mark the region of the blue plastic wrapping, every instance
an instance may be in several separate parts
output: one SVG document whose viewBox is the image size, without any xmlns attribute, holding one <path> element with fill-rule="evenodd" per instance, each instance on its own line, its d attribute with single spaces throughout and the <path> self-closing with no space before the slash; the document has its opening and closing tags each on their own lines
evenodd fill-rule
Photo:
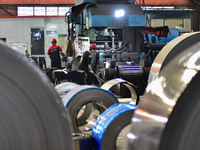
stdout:
<svg viewBox="0 0 200 150">
<path fill-rule="evenodd" d="M 137 106 L 135 105 L 129 104 L 125 104 L 125 103 L 123 104 L 115 104 L 110 107 L 105 111 L 98 117 L 97 121 L 92 129 L 92 136 L 93 136 L 95 140 L 95 144 L 96 150 L 101 150 L 101 143 L 105 132 L 110 124 L 119 116 L 124 113 L 128 111 L 133 111 L 135 110 Z"/>
</svg>

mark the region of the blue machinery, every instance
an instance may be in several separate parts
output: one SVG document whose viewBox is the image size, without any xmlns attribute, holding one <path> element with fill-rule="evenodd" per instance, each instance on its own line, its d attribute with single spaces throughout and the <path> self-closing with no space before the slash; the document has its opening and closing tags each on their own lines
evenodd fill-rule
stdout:
<svg viewBox="0 0 200 150">
<path fill-rule="evenodd" d="M 126 39 L 131 39 L 129 38 L 133 36 L 131 35 L 126 34 L 128 33 L 133 34 L 126 29 L 124 28 L 133 27 L 145 27 L 145 14 L 144 12 L 139 5 L 135 5 L 133 1 L 122 1 L 118 0 L 116 1 L 97 0 L 91 1 L 93 0 L 76 0 L 76 6 L 72 8 L 72 17 L 79 17 L 79 24 L 76 24 L 76 33 L 79 34 L 83 34 L 84 31 L 84 35 L 90 37 L 90 41 L 94 42 L 94 41 L 98 40 L 96 36 L 97 35 L 104 35 L 106 30 L 106 29 L 110 29 L 112 33 L 112 29 L 117 29 L 124 30 L 123 33 L 127 32 L 127 33 L 123 35 L 121 33 L 121 37 L 120 41 L 126 41 Z"/>
<path fill-rule="evenodd" d="M 135 5 L 133 2 L 129 1 L 120 2 L 120 0 L 115 1 L 111 2 L 113 1 L 98 0 L 100 1 L 94 0 L 82 0 L 82 2 L 89 3 L 87 2 L 91 2 L 87 8 L 84 13 L 84 18 L 86 19 L 85 23 L 86 23 L 87 28 L 96 27 L 120 27 L 129 26 L 133 27 L 140 26 L 145 26 L 145 16 L 143 11 L 139 5 Z M 76 0 L 76 4 L 80 4 L 81 1 L 77 2 Z M 109 1 L 109 5 L 108 3 Z"/>
<path fill-rule="evenodd" d="M 68 16 L 68 29 L 70 29 L 69 33 L 73 40 L 76 35 L 89 37 L 90 41 L 97 44 L 99 54 L 96 58 L 97 70 L 103 68 L 103 71 L 100 71 L 103 77 L 109 76 L 122 77 L 118 74 L 121 74 L 118 69 L 114 68 L 108 69 L 112 71 L 107 72 L 108 68 L 104 68 L 103 61 L 108 60 L 112 60 L 117 61 L 116 66 L 129 65 L 137 65 L 139 64 L 141 50 L 145 48 L 144 42 L 144 38 L 141 31 L 146 25 L 146 18 L 145 13 L 142 9 L 141 6 L 136 4 L 135 1 L 125 0 L 96 0 L 92 1 L 84 0 L 76 0 L 76 6 L 72 7 L 72 11 L 70 16 Z M 136 67 L 129 67 L 130 72 L 128 75 L 127 79 L 131 79 L 131 83 L 133 78 L 136 74 L 133 69 L 140 67 L 138 66 Z M 140 72 L 141 77 L 138 78 L 138 72 L 137 75 L 137 79 L 144 79 L 143 68 Z M 145 87 L 142 82 L 139 86 Z M 125 63 L 130 61 L 130 64 Z M 76 31 L 76 34 L 73 32 Z M 71 25 L 71 29 L 69 28 Z"/>
<path fill-rule="evenodd" d="M 159 41 L 155 34 L 154 36 L 148 35 L 148 32 L 143 33 L 143 30 L 149 30 L 154 32 L 153 34 L 157 32 L 158 29 L 147 29 L 146 22 L 151 21 L 151 19 L 158 19 L 163 17 L 163 25 L 166 25 L 164 20 L 169 18 L 176 19 L 175 17 L 182 17 L 182 19 L 186 18 L 191 17 L 192 12 L 188 10 L 186 15 L 183 15 L 185 10 L 181 11 L 175 12 L 168 11 L 165 17 L 163 15 L 159 15 L 156 11 L 142 10 L 141 6 L 137 4 L 134 0 L 76 0 L 76 6 L 72 7 L 72 13 L 69 17 L 68 24 L 72 23 L 72 28 L 70 32 L 69 32 L 72 37 L 79 36 L 85 36 L 90 38 L 90 42 L 97 44 L 98 49 L 98 53 L 94 58 L 94 65 L 100 73 L 104 79 L 114 77 L 120 77 L 124 76 L 123 71 L 121 74 L 118 66 L 131 66 L 127 69 L 131 71 L 129 72 L 127 77 L 129 82 L 133 79 L 135 79 L 135 71 L 131 68 L 139 68 L 141 67 L 131 67 L 135 65 L 140 65 L 145 68 L 141 69 L 141 77 L 138 78 L 139 82 L 142 79 L 146 80 L 148 75 L 149 68 L 155 57 L 162 47 L 168 42 L 179 35 L 178 33 L 179 31 L 175 29 L 170 33 L 177 33 L 169 38 L 160 38 L 159 34 Z M 108 68 L 104 67 L 104 62 L 108 60 L 111 61 L 116 61 L 116 65 Z M 150 14 L 150 18 L 147 17 L 146 13 Z M 145 87 L 144 82 L 143 82 L 141 87 Z M 153 43 L 152 37 L 156 38 Z M 162 28 L 160 32 L 164 31 Z M 169 31 L 167 28 L 167 35 Z"/>
</svg>

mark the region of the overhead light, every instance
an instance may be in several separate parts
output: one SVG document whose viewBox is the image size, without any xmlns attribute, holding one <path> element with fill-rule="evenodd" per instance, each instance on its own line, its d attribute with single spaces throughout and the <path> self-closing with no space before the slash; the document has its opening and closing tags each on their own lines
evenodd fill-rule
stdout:
<svg viewBox="0 0 200 150">
<path fill-rule="evenodd" d="M 115 16 L 118 17 L 123 17 L 125 13 L 123 9 L 119 9 L 121 10 L 116 10 L 115 12 Z"/>
</svg>

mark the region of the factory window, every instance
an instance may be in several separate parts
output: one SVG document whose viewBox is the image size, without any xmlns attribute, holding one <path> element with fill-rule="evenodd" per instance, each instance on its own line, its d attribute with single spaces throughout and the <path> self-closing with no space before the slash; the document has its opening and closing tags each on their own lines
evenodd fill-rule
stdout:
<svg viewBox="0 0 200 150">
<path fill-rule="evenodd" d="M 58 14 L 58 12 L 57 7 L 47 7 L 47 12 L 46 10 L 47 14 L 45 15 L 50 16 L 57 16 Z"/>
<path fill-rule="evenodd" d="M 49 6 L 45 6 L 47 7 L 41 6 L 29 7 L 19 6 L 18 9 L 18 16 L 65 16 L 66 12 L 68 12 L 70 9 L 70 7 L 63 7 Z"/>
<path fill-rule="evenodd" d="M 46 15 L 45 11 L 45 7 L 34 7 L 34 15 L 37 16 L 45 16 Z"/>
<path fill-rule="evenodd" d="M 58 12 L 59 14 L 57 15 L 61 16 L 65 16 L 66 12 L 68 12 L 70 9 L 70 7 L 58 7 L 59 11 Z"/>
<path fill-rule="evenodd" d="M 33 7 L 18 7 L 18 16 L 33 16 Z"/>
</svg>

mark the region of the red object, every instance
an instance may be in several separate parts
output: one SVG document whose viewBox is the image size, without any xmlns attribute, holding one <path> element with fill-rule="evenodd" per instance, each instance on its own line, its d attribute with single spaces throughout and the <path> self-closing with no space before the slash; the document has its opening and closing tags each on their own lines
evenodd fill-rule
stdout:
<svg viewBox="0 0 200 150">
<path fill-rule="evenodd" d="M 164 27 L 159 27 L 155 28 L 157 27 L 151 28 L 153 27 L 147 27 L 143 28 L 142 33 L 147 34 L 155 34 L 157 36 L 163 37 L 167 37 L 169 32 L 170 32 L 168 26 L 162 26 Z"/>
<path fill-rule="evenodd" d="M 52 39 L 51 43 L 52 42 L 53 43 L 57 43 L 57 40 L 56 39 Z"/>
<path fill-rule="evenodd" d="M 58 51 L 62 51 L 63 50 L 59 47 L 61 46 L 53 45 L 48 49 L 47 55 L 48 54 L 49 55 L 51 50 L 54 49 L 58 49 Z"/>
<path fill-rule="evenodd" d="M 97 49 L 96 45 L 92 43 L 90 46 L 90 49 Z"/>
</svg>

